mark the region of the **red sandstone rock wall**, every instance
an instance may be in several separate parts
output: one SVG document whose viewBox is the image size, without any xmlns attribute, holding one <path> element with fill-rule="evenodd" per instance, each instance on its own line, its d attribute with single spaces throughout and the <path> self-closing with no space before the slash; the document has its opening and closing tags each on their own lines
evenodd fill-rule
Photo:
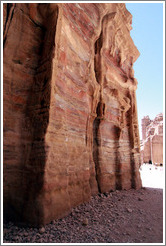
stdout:
<svg viewBox="0 0 166 246">
<path fill-rule="evenodd" d="M 131 22 L 132 17 L 123 4 L 84 3 L 38 4 L 4 4 L 4 211 L 6 216 L 15 216 L 15 219 L 25 221 L 35 225 L 39 225 L 47 223 L 53 219 L 62 217 L 70 211 L 72 207 L 89 200 L 91 196 L 99 192 L 105 192 L 117 189 L 140 188 L 141 184 L 138 168 L 140 163 L 139 142 L 136 99 L 135 92 L 138 83 L 134 77 L 132 66 L 139 54 L 130 36 Z"/>
</svg>

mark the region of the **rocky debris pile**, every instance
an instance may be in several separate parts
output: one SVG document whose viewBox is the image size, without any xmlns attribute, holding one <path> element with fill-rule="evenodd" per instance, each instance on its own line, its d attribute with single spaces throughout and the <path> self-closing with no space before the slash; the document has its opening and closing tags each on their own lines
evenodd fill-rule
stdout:
<svg viewBox="0 0 166 246">
<path fill-rule="evenodd" d="M 163 202 L 162 189 L 157 189 L 143 188 L 139 190 L 128 190 L 118 191 L 102 194 L 92 197 L 91 201 L 85 204 L 82 204 L 76 208 L 72 209 L 72 212 L 66 217 L 59 220 L 52 221 L 52 222 L 44 227 L 38 228 L 24 228 L 16 226 L 12 222 L 4 223 L 4 243 L 162 243 L 163 237 L 163 207 L 162 209 Z"/>
</svg>

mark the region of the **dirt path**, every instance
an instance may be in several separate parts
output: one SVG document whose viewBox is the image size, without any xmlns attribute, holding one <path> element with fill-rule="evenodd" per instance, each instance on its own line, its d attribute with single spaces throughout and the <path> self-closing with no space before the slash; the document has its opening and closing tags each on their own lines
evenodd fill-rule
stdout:
<svg viewBox="0 0 166 246">
<path fill-rule="evenodd" d="M 11 222 L 4 225 L 4 243 L 81 243 L 163 243 L 163 219 L 162 214 L 163 206 L 162 198 L 163 190 L 161 189 L 144 188 L 139 190 L 134 190 L 114 192 L 99 196 L 93 197 L 89 203 L 80 205 L 80 206 L 74 209 L 70 215 L 58 221 L 54 221 L 42 229 L 24 228 L 15 227 Z"/>
</svg>

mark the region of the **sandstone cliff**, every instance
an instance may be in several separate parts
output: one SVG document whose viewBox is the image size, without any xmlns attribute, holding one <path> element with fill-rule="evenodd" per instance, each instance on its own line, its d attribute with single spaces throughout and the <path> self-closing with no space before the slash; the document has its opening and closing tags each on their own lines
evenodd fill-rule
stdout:
<svg viewBox="0 0 166 246">
<path fill-rule="evenodd" d="M 89 200 L 91 196 L 99 192 L 106 192 L 111 190 L 137 188 L 141 187 L 141 182 L 139 174 L 140 156 L 136 98 L 137 81 L 134 77 L 133 64 L 138 57 L 139 53 L 130 36 L 132 16 L 126 9 L 125 4 L 119 3 L 39 3 L 9 3 L 3 5 L 4 33 L 4 56 L 3 67 L 4 79 L 3 84 L 4 116 L 3 120 L 4 135 L 4 213 L 6 217 L 36 225 L 45 224 L 56 218 L 60 218 L 70 212 L 71 208 Z"/>
</svg>

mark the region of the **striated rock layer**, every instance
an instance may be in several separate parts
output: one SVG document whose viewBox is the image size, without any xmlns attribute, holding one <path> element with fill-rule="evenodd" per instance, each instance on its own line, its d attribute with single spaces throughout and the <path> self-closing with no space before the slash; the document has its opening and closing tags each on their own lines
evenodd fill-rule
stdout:
<svg viewBox="0 0 166 246">
<path fill-rule="evenodd" d="M 90 199 L 92 195 L 118 189 L 141 188 L 141 182 L 139 173 L 140 155 L 136 99 L 137 82 L 134 77 L 133 64 L 138 57 L 139 53 L 130 36 L 132 17 L 123 3 L 28 3 L 3 4 L 4 32 L 4 108 L 4 191 L 4 213 L 6 217 L 39 226 L 47 223 L 54 219 L 62 217 L 71 211 L 71 208 Z"/>
</svg>

